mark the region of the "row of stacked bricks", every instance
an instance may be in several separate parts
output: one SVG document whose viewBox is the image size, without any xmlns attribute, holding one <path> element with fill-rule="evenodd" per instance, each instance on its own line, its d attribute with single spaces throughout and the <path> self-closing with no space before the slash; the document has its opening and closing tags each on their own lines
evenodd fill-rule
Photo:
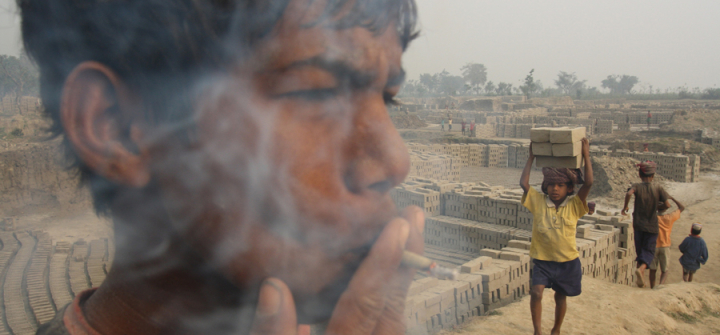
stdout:
<svg viewBox="0 0 720 335">
<path fill-rule="evenodd" d="M 483 249 L 488 248 L 498 250 L 508 245 L 510 240 L 519 240 L 530 241 L 531 235 L 530 231 L 492 224 L 447 216 L 426 217 L 425 232 L 425 241 L 427 245 L 439 247 L 448 250 L 455 251 L 476 253 Z"/>
<path fill-rule="evenodd" d="M 615 246 L 614 277 L 606 278 L 609 281 L 620 284 L 634 286 L 635 273 L 634 275 L 636 252 L 634 245 L 634 232 L 631 220 L 626 217 L 618 216 L 614 213 L 598 210 L 596 215 L 587 215 L 578 221 L 578 237 L 581 238 L 586 233 L 581 230 L 586 229 L 590 231 L 594 230 L 612 231 L 615 236 L 610 243 Z M 611 230 L 610 227 L 615 228 Z M 612 258 L 614 256 L 608 255 Z"/>
<path fill-rule="evenodd" d="M 578 221 L 577 234 L 577 246 L 583 266 L 583 273 L 594 278 L 626 285 L 633 285 L 635 253 L 633 242 L 633 231 L 631 221 L 626 218 L 602 211 L 598 211 L 608 215 L 587 215 Z M 478 221 L 445 215 L 426 218 L 425 239 L 427 245 L 453 251 L 474 253 L 485 248 L 499 250 L 507 246 L 510 240 L 530 241 L 532 226 L 532 214 L 523 206 L 519 206 L 523 211 L 527 224 L 520 229 L 514 227 L 484 222 L 481 219 L 492 222 L 493 214 L 489 214 L 491 218 L 482 218 Z M 463 212 L 463 204 L 467 208 L 468 200 L 474 197 L 456 193 L 443 194 L 448 199 L 446 203 L 446 214 L 457 214 Z M 481 207 L 481 203 L 477 208 L 488 209 Z M 497 214 L 494 215 L 497 223 Z"/>
<path fill-rule="evenodd" d="M 700 170 L 700 156 L 696 155 L 668 154 L 660 152 L 643 152 L 631 151 L 624 149 L 620 149 L 615 151 L 591 149 L 591 155 L 596 157 L 600 156 L 623 157 L 629 157 L 641 161 L 645 161 L 649 160 L 657 163 L 657 168 L 656 173 L 666 178 L 679 182 L 694 182 L 698 181 Z"/>
<path fill-rule="evenodd" d="M 419 164 L 422 159 L 428 159 L 432 154 L 449 156 L 453 158 L 451 165 L 460 167 L 508 167 L 509 154 L 507 145 L 499 144 L 437 144 L 427 145 L 414 143 L 407 144 L 411 154 L 411 165 L 413 165 L 416 156 Z M 418 171 L 420 169 L 411 166 L 411 174 L 414 173 L 417 175 L 430 178 L 427 172 Z"/>
<path fill-rule="evenodd" d="M 458 159 L 455 159 L 448 155 L 437 154 L 430 152 L 422 152 L 412 151 L 410 157 L 410 168 L 409 175 L 433 179 L 458 181 L 460 177 L 460 172 L 461 166 Z"/>
<path fill-rule="evenodd" d="M 426 335 L 435 334 L 443 330 L 452 329 L 461 324 L 468 321 L 471 317 L 484 315 L 489 311 L 516 301 L 529 292 L 530 278 L 529 274 L 530 260 L 528 256 L 507 252 L 502 252 L 495 258 L 485 256 L 477 258 L 461 266 L 461 272 L 456 280 L 440 280 L 429 277 L 414 281 L 409 289 L 405 305 L 406 329 L 406 334 L 419 335 Z"/>
<path fill-rule="evenodd" d="M 581 141 L 585 136 L 585 128 L 580 127 L 578 128 L 534 128 L 531 132 L 532 149 L 533 153 L 536 157 L 536 166 L 541 167 L 574 168 L 580 168 L 582 161 L 581 153 L 582 149 L 582 145 Z"/>
<path fill-rule="evenodd" d="M 26 114 L 38 112 L 41 108 L 40 99 L 35 97 L 26 96 L 21 98 L 20 101 L 16 101 L 14 94 L 4 96 L 0 105 L 0 114 Z"/>
<path fill-rule="evenodd" d="M 488 185 L 481 183 L 466 183 L 453 182 L 445 180 L 437 180 L 413 176 L 409 176 L 404 183 L 392 189 L 389 193 L 397 208 L 401 210 L 410 205 L 414 205 L 424 209 L 426 216 L 433 216 L 442 215 L 445 209 L 444 200 L 440 194 L 459 192 L 463 192 L 479 186 L 483 187 Z"/>
</svg>

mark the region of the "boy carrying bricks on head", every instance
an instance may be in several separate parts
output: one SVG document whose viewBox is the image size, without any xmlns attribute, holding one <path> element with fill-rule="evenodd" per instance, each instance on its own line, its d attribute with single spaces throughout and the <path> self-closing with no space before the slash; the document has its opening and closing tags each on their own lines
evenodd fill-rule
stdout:
<svg viewBox="0 0 720 335">
<path fill-rule="evenodd" d="M 685 211 L 685 206 L 677 200 L 672 197 L 669 198 L 678 206 L 678 209 L 671 211 L 662 203 L 658 204 L 658 218 L 659 232 L 657 240 L 657 245 L 654 258 L 649 267 L 650 271 L 650 287 L 654 289 L 655 283 L 656 273 L 659 265 L 661 272 L 660 280 L 658 285 L 664 284 L 667 278 L 668 258 L 669 260 L 671 242 L 670 238 L 673 225 L 680 218 L 681 212 Z"/>
<path fill-rule="evenodd" d="M 683 281 L 688 282 L 692 282 L 694 273 L 699 269 L 701 264 L 705 264 L 708 258 L 708 251 L 704 239 L 699 236 L 703 226 L 699 223 L 694 223 L 692 226 L 690 235 L 684 239 L 679 248 L 683 255 L 680 259 L 680 262 L 683 268 Z"/>
<path fill-rule="evenodd" d="M 529 158 L 521 176 L 520 185 L 524 191 L 522 202 L 533 214 L 533 225 L 530 255 L 534 262 L 531 293 L 531 312 L 535 335 L 541 334 L 541 320 L 543 291 L 546 287 L 554 289 L 556 305 L 554 326 L 551 333 L 559 335 L 567 307 L 566 296 L 578 296 L 581 292 L 582 271 L 575 239 L 578 220 L 588 212 L 586 200 L 593 182 L 593 174 L 589 151 L 589 142 L 585 137 L 582 141 L 582 155 L 585 165 L 585 182 L 582 181 L 582 174 L 579 169 L 555 168 L 543 168 L 544 179 L 542 185 L 543 195 L 530 186 L 529 178 L 535 156 L 530 148 Z M 583 184 L 576 197 L 572 195 L 577 184 Z"/>
<path fill-rule="evenodd" d="M 637 262 L 636 276 L 637 286 L 641 288 L 645 286 L 644 275 L 645 271 L 652 262 L 654 257 L 659 230 L 658 219 L 657 213 L 659 204 L 663 203 L 665 207 L 670 207 L 668 199 L 670 198 L 666 191 L 660 185 L 653 183 L 654 177 L 656 170 L 656 163 L 650 161 L 646 161 L 639 164 L 639 173 L 642 183 L 634 183 L 626 195 L 622 215 L 626 215 L 629 209 L 628 206 L 631 196 L 635 195 L 633 218 L 634 239 L 637 256 L 636 260 Z"/>
</svg>

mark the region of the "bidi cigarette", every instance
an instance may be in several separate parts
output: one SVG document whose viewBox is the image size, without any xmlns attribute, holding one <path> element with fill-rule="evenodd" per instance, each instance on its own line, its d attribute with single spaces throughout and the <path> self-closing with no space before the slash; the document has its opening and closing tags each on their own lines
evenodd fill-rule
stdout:
<svg viewBox="0 0 720 335">
<path fill-rule="evenodd" d="M 424 271 L 430 275 L 439 279 L 444 279 L 455 280 L 458 274 L 458 270 L 449 268 L 439 265 L 434 261 L 430 259 L 408 251 L 404 251 L 402 257 L 401 264 L 408 267 Z"/>
</svg>

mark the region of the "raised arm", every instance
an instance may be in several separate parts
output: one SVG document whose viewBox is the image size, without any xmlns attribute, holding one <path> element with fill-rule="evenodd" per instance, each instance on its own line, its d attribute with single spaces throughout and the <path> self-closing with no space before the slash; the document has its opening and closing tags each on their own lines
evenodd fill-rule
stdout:
<svg viewBox="0 0 720 335">
<path fill-rule="evenodd" d="M 529 157 L 525 167 L 524 167 L 520 180 L 520 185 L 526 195 L 529 190 L 530 186 L 529 182 L 531 169 L 532 169 L 532 165 L 535 157 L 532 150 L 532 143 L 530 144 L 529 153 Z"/>
<path fill-rule="evenodd" d="M 582 201 L 585 205 L 589 194 L 591 188 L 594 181 L 593 174 L 592 165 L 590 157 L 589 144 L 589 140 L 586 138 L 582 138 L 582 154 L 585 166 L 585 179 L 583 185 L 578 192 L 578 196 Z"/>
<path fill-rule="evenodd" d="M 671 200 L 677 204 L 679 210 L 682 212 L 685 210 L 685 206 L 683 204 L 673 197 L 670 197 Z"/>
<path fill-rule="evenodd" d="M 635 191 L 632 187 L 626 194 L 624 204 L 623 209 L 621 213 L 623 215 L 627 215 L 627 211 L 630 209 L 628 207 L 631 197 L 634 195 Z"/>
</svg>

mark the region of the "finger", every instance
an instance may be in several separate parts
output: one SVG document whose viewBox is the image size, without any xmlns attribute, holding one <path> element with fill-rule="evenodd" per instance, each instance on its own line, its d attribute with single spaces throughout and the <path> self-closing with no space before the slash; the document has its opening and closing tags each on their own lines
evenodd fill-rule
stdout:
<svg viewBox="0 0 720 335">
<path fill-rule="evenodd" d="M 412 228 L 421 235 L 424 233 L 425 219 L 425 215 L 424 210 L 416 206 L 409 206 L 404 209 L 402 213 L 402 217 L 406 219 Z M 408 245 L 405 249 L 422 255 L 423 249 L 419 250 L 410 247 L 413 245 Z"/>
<path fill-rule="evenodd" d="M 366 258 L 359 267 L 349 284 L 347 289 L 340 297 L 327 328 L 326 333 L 331 334 L 370 334 L 375 327 L 378 318 L 385 308 L 385 297 L 389 283 L 399 266 L 403 251 L 411 231 L 409 223 L 405 219 L 397 218 L 388 223 Z"/>
<path fill-rule="evenodd" d="M 297 317 L 293 298 L 289 289 L 281 280 L 274 278 L 268 278 L 261 286 L 258 305 L 251 333 L 253 335 L 277 335 L 296 334 L 298 330 Z"/>
<path fill-rule="evenodd" d="M 390 281 L 386 299 L 385 308 L 377 323 L 374 334 L 401 334 L 405 332 L 404 313 L 407 293 L 417 270 L 410 268 L 400 267 L 393 276 Z M 421 254 L 424 249 L 424 239 L 422 234 L 424 227 L 424 212 L 417 207 L 417 210 L 411 209 L 406 212 L 402 215 L 410 220 L 412 226 L 418 227 L 410 231 L 410 235 L 406 244 L 406 250 Z"/>
</svg>

